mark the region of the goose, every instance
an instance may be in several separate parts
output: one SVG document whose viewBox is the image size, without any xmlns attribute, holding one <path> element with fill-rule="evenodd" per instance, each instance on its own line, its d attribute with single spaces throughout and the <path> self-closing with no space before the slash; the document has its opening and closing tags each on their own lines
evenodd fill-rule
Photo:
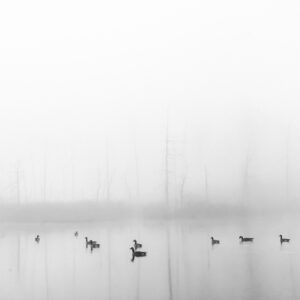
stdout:
<svg viewBox="0 0 300 300">
<path fill-rule="evenodd" d="M 134 251 L 136 250 L 132 247 L 129 249 L 132 250 L 133 259 L 135 257 L 143 257 L 147 255 L 147 252 L 139 251 Z"/>
<path fill-rule="evenodd" d="M 100 244 L 95 242 L 96 243 L 91 244 L 91 250 L 92 252 L 94 248 L 100 248 Z"/>
<path fill-rule="evenodd" d="M 40 240 L 40 236 L 38 234 L 35 238 L 35 240 L 38 244 Z"/>
<path fill-rule="evenodd" d="M 212 237 L 211 236 L 211 241 L 212 245 L 216 244 L 220 244 L 220 241 L 215 239 Z"/>
<path fill-rule="evenodd" d="M 85 237 L 86 243 L 86 247 L 87 249 L 88 245 L 92 245 L 96 243 L 96 241 L 90 240 L 88 240 L 88 237 Z"/>
<path fill-rule="evenodd" d="M 75 237 L 78 237 L 78 232 L 77 230 L 74 234 Z"/>
<path fill-rule="evenodd" d="M 142 248 L 142 244 L 136 242 L 138 241 L 134 240 L 133 239 L 134 245 L 135 250 L 139 248 Z"/>
<path fill-rule="evenodd" d="M 240 241 L 243 242 L 253 242 L 254 238 L 245 237 L 241 236 L 239 236 Z"/>
<path fill-rule="evenodd" d="M 290 241 L 291 240 L 287 238 L 283 238 L 281 234 L 279 235 L 280 239 L 281 244 L 282 243 L 286 242 L 289 243 Z"/>
</svg>

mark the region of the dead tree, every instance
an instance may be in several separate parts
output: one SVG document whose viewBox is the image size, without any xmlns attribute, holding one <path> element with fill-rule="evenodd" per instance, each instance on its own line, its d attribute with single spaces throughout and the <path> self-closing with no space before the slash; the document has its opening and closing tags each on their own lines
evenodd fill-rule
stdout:
<svg viewBox="0 0 300 300">
<path fill-rule="evenodd" d="M 16 172 L 16 192 L 17 204 L 19 205 L 21 204 L 20 185 L 20 169 L 19 162 L 17 163 Z"/>
<path fill-rule="evenodd" d="M 110 169 L 109 158 L 109 154 L 108 137 L 106 140 L 106 200 L 109 201 L 110 201 Z"/>
<path fill-rule="evenodd" d="M 206 202 L 209 203 L 209 197 L 208 182 L 208 173 L 206 165 L 205 164 L 204 169 L 205 189 L 205 194 Z"/>
<path fill-rule="evenodd" d="M 137 146 L 136 137 L 136 133 L 134 133 L 134 151 L 135 165 L 136 181 L 136 196 L 139 201 L 140 199 L 140 186 L 139 169 L 139 164 L 138 155 Z"/>
<path fill-rule="evenodd" d="M 168 210 L 170 205 L 169 202 L 169 114 L 167 110 L 166 130 L 165 143 L 165 200 Z"/>
</svg>

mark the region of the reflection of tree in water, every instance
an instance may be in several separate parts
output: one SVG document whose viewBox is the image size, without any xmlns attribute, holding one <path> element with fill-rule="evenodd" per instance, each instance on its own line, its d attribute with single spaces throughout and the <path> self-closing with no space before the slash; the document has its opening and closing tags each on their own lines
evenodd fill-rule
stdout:
<svg viewBox="0 0 300 300">
<path fill-rule="evenodd" d="M 167 259 L 168 277 L 168 283 L 169 295 L 169 299 L 172 300 L 173 298 L 173 293 L 172 280 L 172 276 L 171 259 L 171 254 L 170 241 L 171 237 L 169 224 L 167 224 Z"/>
<path fill-rule="evenodd" d="M 298 299 L 297 294 L 296 286 L 295 281 L 294 271 L 293 266 L 294 264 L 292 260 L 292 256 L 290 252 L 289 257 L 289 270 L 291 285 L 292 298 L 294 299 Z"/>
<path fill-rule="evenodd" d="M 138 258 L 136 262 L 137 264 L 137 277 L 136 290 L 136 294 L 135 299 L 138 300 L 140 299 L 140 268 L 141 268 L 140 264 L 140 260 Z"/>
<path fill-rule="evenodd" d="M 47 239 L 45 235 L 44 240 L 45 245 L 44 243 L 45 251 L 44 250 L 45 255 L 44 253 L 45 269 L 45 276 L 46 292 L 46 299 L 49 299 L 49 287 L 48 270 L 48 258 L 47 243 Z"/>
<path fill-rule="evenodd" d="M 189 263 L 189 258 L 188 247 L 185 246 L 188 245 L 188 240 L 187 238 L 190 234 L 190 230 L 189 226 L 182 225 L 182 251 L 183 263 L 185 272 L 184 272 L 185 292 L 186 298 L 189 299 L 191 298 L 190 294 L 191 290 L 188 287 L 188 286 L 192 279 L 191 276 L 190 268 Z"/>
<path fill-rule="evenodd" d="M 180 272 L 180 257 L 178 251 L 179 253 L 179 248 L 181 235 L 180 234 L 180 230 L 179 226 L 176 225 L 175 229 L 176 243 L 174 248 L 172 249 L 176 250 L 176 254 L 174 259 L 175 263 L 174 262 L 175 266 L 174 268 L 175 272 L 175 276 L 174 280 L 175 282 L 175 286 L 176 286 L 178 290 L 176 294 L 178 294 L 180 291 L 180 287 L 179 289 L 180 284 L 180 280 L 179 276 Z M 180 299 L 180 296 L 179 297 Z"/>
<path fill-rule="evenodd" d="M 200 283 L 202 282 L 202 287 L 201 284 L 199 285 L 200 287 L 200 292 L 204 298 L 205 297 L 207 293 L 209 295 L 211 292 L 211 284 L 210 279 L 211 273 L 210 275 L 211 267 L 211 251 L 213 251 L 214 247 L 215 246 L 211 244 L 210 239 L 210 237 L 207 233 L 206 238 L 207 236 L 207 241 L 210 241 L 208 242 L 206 243 L 207 255 L 207 272 L 206 277 L 205 275 L 203 280 L 202 276 L 200 271 Z M 203 288 L 203 287 L 205 287 L 204 291 Z"/>
<path fill-rule="evenodd" d="M 77 253 L 77 249 L 76 245 L 77 239 L 74 239 L 73 244 L 73 288 L 74 286 L 73 291 L 73 299 L 76 299 L 76 285 L 77 287 L 76 278 L 77 262 L 76 263 Z"/>
<path fill-rule="evenodd" d="M 111 234 L 109 227 L 107 230 L 107 242 L 108 260 L 108 299 L 110 300 L 112 299 L 111 290 L 111 279 L 112 281 L 111 274 Z"/>
<path fill-rule="evenodd" d="M 20 233 L 18 233 L 17 238 L 17 274 L 18 284 L 20 280 L 20 271 L 21 255 L 21 251 L 20 247 L 21 249 Z"/>
<path fill-rule="evenodd" d="M 136 294 L 136 300 L 139 300 L 140 298 L 140 282 L 141 266 L 140 259 L 137 259 L 136 264 L 137 262 L 137 277 Z M 138 240 L 140 236 L 140 232 L 138 232 Z M 133 258 L 134 260 L 134 256 L 133 254 Z"/>
</svg>

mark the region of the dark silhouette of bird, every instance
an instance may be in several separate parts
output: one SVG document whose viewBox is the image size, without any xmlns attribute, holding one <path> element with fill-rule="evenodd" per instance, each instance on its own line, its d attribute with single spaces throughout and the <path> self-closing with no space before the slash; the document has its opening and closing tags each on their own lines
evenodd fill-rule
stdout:
<svg viewBox="0 0 300 300">
<path fill-rule="evenodd" d="M 239 236 L 240 242 L 253 242 L 254 238 L 245 237 L 241 236 Z"/>
<path fill-rule="evenodd" d="M 88 240 L 88 237 L 85 237 L 86 243 L 86 248 L 90 245 L 92 245 L 96 243 L 96 241 L 90 240 Z"/>
<path fill-rule="evenodd" d="M 288 243 L 290 242 L 290 239 L 286 238 L 283 238 L 281 234 L 279 235 L 280 239 L 280 242 L 283 243 L 285 242 Z"/>
<path fill-rule="evenodd" d="M 78 235 L 78 231 L 77 230 L 74 234 L 75 237 L 78 237 L 79 233 Z"/>
<path fill-rule="evenodd" d="M 91 244 L 91 251 L 93 251 L 93 249 L 98 248 L 100 248 L 100 244 L 95 242 L 96 243 Z"/>
<path fill-rule="evenodd" d="M 38 244 L 40 240 L 40 236 L 38 234 L 35 238 L 35 240 Z"/>
<path fill-rule="evenodd" d="M 136 250 L 132 247 L 129 249 L 132 250 L 132 256 L 134 260 L 134 257 L 145 257 L 147 254 L 147 252 L 141 251 L 134 251 Z"/>
<path fill-rule="evenodd" d="M 135 250 L 139 248 L 142 248 L 142 244 L 139 243 L 135 240 L 133 240 L 134 244 L 134 248 Z"/>
<path fill-rule="evenodd" d="M 219 244 L 220 244 L 220 241 L 215 239 L 212 237 L 211 236 L 211 241 L 212 245 Z"/>
</svg>

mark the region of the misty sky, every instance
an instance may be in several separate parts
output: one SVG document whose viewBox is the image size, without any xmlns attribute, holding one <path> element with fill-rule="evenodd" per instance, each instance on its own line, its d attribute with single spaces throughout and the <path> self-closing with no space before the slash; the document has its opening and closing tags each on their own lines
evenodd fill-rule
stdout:
<svg viewBox="0 0 300 300">
<path fill-rule="evenodd" d="M 44 197 L 48 201 L 105 200 L 109 180 L 111 199 L 126 201 L 154 201 L 163 199 L 164 169 L 164 149 L 167 118 L 169 114 L 170 156 L 170 183 L 172 196 L 177 198 L 181 181 L 186 178 L 185 194 L 204 198 L 204 168 L 207 168 L 209 196 L 217 201 L 239 201 L 246 190 L 255 198 L 266 198 L 281 201 L 286 201 L 286 179 L 288 175 L 290 197 L 296 199 L 300 194 L 297 183 L 300 172 L 300 122 L 298 117 L 300 110 L 300 42 L 299 38 L 300 18 L 300 4 L 295 1 L 165 1 L 54 1 L 46 2 L 30 1 L 5 1 L 0 7 L 0 201 L 13 203 L 17 196 L 17 178 L 19 173 L 21 202 L 40 201 Z M 245 185 L 245 168 L 249 174 Z"/>
</svg>

